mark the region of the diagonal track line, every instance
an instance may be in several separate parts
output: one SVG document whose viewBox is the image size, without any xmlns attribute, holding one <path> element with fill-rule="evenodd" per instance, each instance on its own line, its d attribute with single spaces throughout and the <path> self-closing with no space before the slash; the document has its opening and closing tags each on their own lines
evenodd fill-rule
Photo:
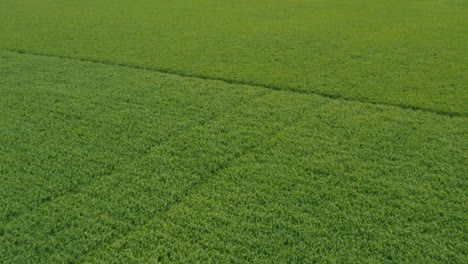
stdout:
<svg viewBox="0 0 468 264">
<path fill-rule="evenodd" d="M 236 160 L 238 160 L 247 155 L 254 152 L 259 147 L 269 140 L 275 138 L 287 129 L 300 122 L 302 118 L 299 110 L 295 117 L 290 120 L 275 132 L 265 137 L 258 143 L 247 147 L 237 155 L 224 165 L 211 172 L 209 175 L 202 176 L 199 180 L 191 184 L 185 191 L 172 201 L 167 204 L 153 216 L 146 219 L 143 223 L 128 230 L 120 236 L 116 236 L 107 241 L 103 244 L 82 253 L 83 257 L 89 256 L 101 249 L 104 245 L 113 243 L 115 241 L 123 239 L 140 229 L 150 224 L 153 219 L 164 216 L 174 207 L 186 200 L 190 195 L 194 193 L 204 185 L 208 183 L 213 177 L 220 174 L 234 165 Z M 79 261 L 73 263 L 81 263 L 80 259 Z"/>
<path fill-rule="evenodd" d="M 85 187 L 91 185 L 95 182 L 102 178 L 107 177 L 111 177 L 115 172 L 119 171 L 119 168 L 115 168 L 110 171 L 102 174 L 98 174 L 94 175 L 93 180 L 84 184 L 75 187 L 79 188 L 68 190 L 63 193 L 53 196 L 46 200 L 42 201 L 34 207 L 27 210 L 22 211 L 14 216 L 8 219 L 3 224 L 4 226 L 25 214 L 34 211 L 34 209 L 45 205 L 53 202 L 63 197 L 68 195 L 72 195 L 80 192 Z M 262 97 L 268 95 L 271 91 L 266 90 L 254 96 L 253 96 L 241 104 L 239 105 L 234 105 L 223 110 L 224 111 L 217 112 L 211 117 L 202 119 L 192 125 L 187 127 L 183 130 L 178 131 L 169 137 L 163 142 L 168 142 L 171 138 L 175 138 L 182 134 L 182 132 L 186 131 L 198 126 L 202 126 L 207 123 L 220 117 L 224 114 L 234 109 L 241 107 L 251 101 Z M 133 160 L 139 160 L 143 159 L 151 153 L 153 149 L 164 144 L 152 144 L 147 150 Z M 2 236 L 0 233 L 0 237 Z"/>
<path fill-rule="evenodd" d="M 428 108 L 399 103 L 389 103 L 370 101 L 340 95 L 325 93 L 317 91 L 308 91 L 296 89 L 285 89 L 275 85 L 258 83 L 251 81 L 244 81 L 225 78 L 205 76 L 206 75 L 193 74 L 166 68 L 162 68 L 146 67 L 142 66 L 111 62 L 102 60 L 98 60 L 86 58 L 79 58 L 75 57 L 31 52 L 22 50 L 4 49 L 0 49 L 0 50 L 22 54 L 70 60 L 88 62 L 97 64 L 122 67 L 126 68 L 156 72 L 175 75 L 182 77 L 193 78 L 204 80 L 219 81 L 231 84 L 244 85 L 254 87 L 260 87 L 273 90 L 292 93 L 316 95 L 331 99 L 337 99 L 352 102 L 365 103 L 375 105 L 396 107 L 402 109 L 425 112 L 450 117 L 467 117 L 466 114 L 440 110 L 436 110 Z"/>
</svg>

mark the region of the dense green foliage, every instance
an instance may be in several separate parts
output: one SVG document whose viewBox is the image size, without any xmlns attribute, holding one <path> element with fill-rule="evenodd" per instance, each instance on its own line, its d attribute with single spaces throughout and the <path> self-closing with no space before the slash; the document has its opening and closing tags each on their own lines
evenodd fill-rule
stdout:
<svg viewBox="0 0 468 264">
<path fill-rule="evenodd" d="M 468 256 L 467 164 L 468 136 L 466 78 L 466 1 L 339 0 L 235 1 L 196 0 L 150 1 L 0 0 L 0 263 L 434 263 L 464 263 Z"/>
<path fill-rule="evenodd" d="M 174 0 L 168 1 L 156 0 L 79 0 L 2 0 L 0 8 L 0 48 L 89 59 L 165 70 L 172 72 L 264 85 L 280 89 L 286 89 L 395 105 L 466 116 L 468 112 L 465 88 L 468 50 L 466 46 L 468 1 L 464 0 L 269 0 Z"/>
<path fill-rule="evenodd" d="M 0 254 L 6 262 L 119 262 L 177 261 L 184 262 L 239 262 L 384 261 L 407 262 L 422 261 L 461 262 L 465 256 L 466 192 L 466 119 L 383 106 L 329 99 L 321 97 L 177 76 L 133 69 L 53 58 L 1 52 L 0 104 L 2 112 L 0 136 L 1 156 L 1 221 Z"/>
</svg>

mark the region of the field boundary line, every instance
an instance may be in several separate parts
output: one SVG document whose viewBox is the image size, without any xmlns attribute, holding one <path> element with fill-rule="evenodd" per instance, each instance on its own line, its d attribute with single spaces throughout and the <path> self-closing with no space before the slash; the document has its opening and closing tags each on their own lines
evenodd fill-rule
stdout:
<svg viewBox="0 0 468 264">
<path fill-rule="evenodd" d="M 111 62 L 109 61 L 75 57 L 32 52 L 21 50 L 6 49 L 0 48 L 1 51 L 4 51 L 27 55 L 47 57 L 86 62 L 104 65 L 135 69 L 174 75 L 187 78 L 192 78 L 204 80 L 219 81 L 230 84 L 241 85 L 253 87 L 259 87 L 284 92 L 315 95 L 335 100 L 340 100 L 352 102 L 365 103 L 375 105 L 395 107 L 406 110 L 420 111 L 448 117 L 468 117 L 468 115 L 461 113 L 438 110 L 411 105 L 394 103 L 388 103 L 362 100 L 360 99 L 316 91 L 307 91 L 295 89 L 294 88 L 288 89 L 273 85 L 257 83 L 252 81 L 244 81 L 218 77 L 212 77 L 203 75 L 195 74 L 169 69 L 142 66 Z"/>
<path fill-rule="evenodd" d="M 104 178 L 110 177 L 116 173 L 118 173 L 120 169 L 124 168 L 124 165 L 117 167 L 113 167 L 111 171 L 105 173 L 94 175 L 93 180 L 87 183 L 78 185 L 76 189 L 67 190 L 66 192 L 50 197 L 50 199 L 45 200 L 36 205 L 36 206 L 17 214 L 10 218 L 6 221 L 2 223 L 5 226 L 19 218 L 27 214 L 32 212 L 38 208 L 46 205 L 64 197 L 70 195 L 74 195 L 79 193 L 83 191 L 83 189 L 96 183 Z M 249 102 L 268 95 L 272 92 L 266 88 L 265 90 L 250 98 L 238 105 L 234 105 L 230 107 L 228 107 L 222 111 L 218 112 L 211 117 L 202 119 L 192 125 L 187 127 L 182 131 L 174 135 L 169 136 L 165 142 L 161 143 L 151 144 L 148 150 L 138 156 L 133 160 L 140 160 L 151 154 L 154 149 L 160 146 L 166 145 L 166 144 L 170 139 L 179 137 L 184 131 L 188 131 L 195 128 L 200 126 L 204 126 L 208 123 L 219 118 L 223 115 L 234 109 L 241 107 Z M 93 101 L 92 104 L 96 104 Z M 133 105 L 135 103 L 129 103 Z M 0 237 L 2 237 L 1 233 Z"/>
</svg>

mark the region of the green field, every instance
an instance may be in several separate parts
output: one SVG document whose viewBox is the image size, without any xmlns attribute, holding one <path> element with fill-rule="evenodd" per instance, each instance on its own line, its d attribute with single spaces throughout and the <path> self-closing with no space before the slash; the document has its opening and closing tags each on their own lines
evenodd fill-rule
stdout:
<svg viewBox="0 0 468 264">
<path fill-rule="evenodd" d="M 468 259 L 468 26 L 468 2 L 464 0 L 259 0 L 251 1 L 237 0 L 100 0 L 0 0 L 0 263 L 465 263 Z"/>
</svg>

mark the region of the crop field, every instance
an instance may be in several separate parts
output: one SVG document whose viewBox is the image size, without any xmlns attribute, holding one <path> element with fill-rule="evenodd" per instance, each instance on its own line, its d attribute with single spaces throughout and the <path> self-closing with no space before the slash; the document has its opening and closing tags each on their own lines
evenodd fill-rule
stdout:
<svg viewBox="0 0 468 264">
<path fill-rule="evenodd" d="M 468 0 L 239 0 L 0 0 L 0 263 L 466 263 L 468 256 Z"/>
</svg>

